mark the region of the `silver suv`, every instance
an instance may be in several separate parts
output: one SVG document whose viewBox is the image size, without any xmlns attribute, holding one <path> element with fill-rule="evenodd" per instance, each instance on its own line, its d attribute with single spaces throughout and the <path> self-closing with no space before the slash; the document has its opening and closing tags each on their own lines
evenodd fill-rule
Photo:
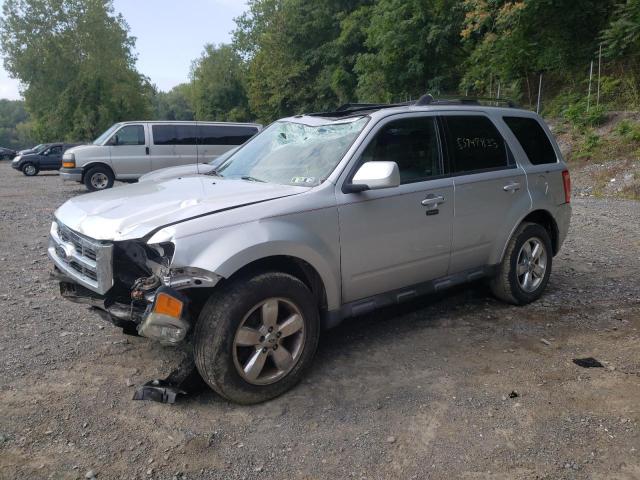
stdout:
<svg viewBox="0 0 640 480">
<path fill-rule="evenodd" d="M 548 282 L 553 261 L 567 234 L 571 214 L 569 173 L 555 141 L 542 120 L 535 113 L 511 107 L 499 108 L 468 100 L 444 101 L 425 96 L 415 103 L 399 105 L 346 105 L 337 111 L 296 116 L 276 121 L 237 150 L 216 169 L 160 181 L 151 181 L 76 197 L 60 207 L 55 214 L 48 251 L 64 298 L 91 305 L 99 314 L 125 330 L 171 345 L 182 345 L 193 356 L 197 370 L 210 387 L 227 399 L 244 404 L 261 402 L 281 394 L 296 385 L 313 360 L 321 329 L 335 326 L 340 320 L 465 282 L 486 278 L 498 299 L 520 306 L 540 298 Z"/>
</svg>

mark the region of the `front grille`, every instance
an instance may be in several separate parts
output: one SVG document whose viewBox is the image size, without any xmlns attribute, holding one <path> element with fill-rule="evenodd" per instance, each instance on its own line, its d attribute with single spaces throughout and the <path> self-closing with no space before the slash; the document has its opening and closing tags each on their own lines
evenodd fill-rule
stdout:
<svg viewBox="0 0 640 480">
<path fill-rule="evenodd" d="M 76 232 L 59 222 L 53 222 L 50 234 L 49 255 L 59 269 L 76 282 L 100 294 L 106 293 L 113 286 L 112 261 L 113 244 L 92 239 Z"/>
</svg>

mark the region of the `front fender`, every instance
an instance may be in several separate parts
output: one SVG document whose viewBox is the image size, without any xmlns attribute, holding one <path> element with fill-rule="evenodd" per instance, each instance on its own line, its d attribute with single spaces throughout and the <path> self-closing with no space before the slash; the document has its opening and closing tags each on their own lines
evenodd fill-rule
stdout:
<svg viewBox="0 0 640 480">
<path fill-rule="evenodd" d="M 265 219 L 207 231 L 193 235 L 181 237 L 179 231 L 179 224 L 172 240 L 176 246 L 171 266 L 180 267 L 197 267 L 214 273 L 224 278 L 228 278 L 243 267 L 257 260 L 280 255 L 297 258 L 306 262 L 316 270 L 323 282 L 326 293 L 328 310 L 338 309 L 341 301 L 341 288 L 339 268 L 339 240 L 337 224 L 337 213 L 334 208 L 319 210 Z"/>
</svg>

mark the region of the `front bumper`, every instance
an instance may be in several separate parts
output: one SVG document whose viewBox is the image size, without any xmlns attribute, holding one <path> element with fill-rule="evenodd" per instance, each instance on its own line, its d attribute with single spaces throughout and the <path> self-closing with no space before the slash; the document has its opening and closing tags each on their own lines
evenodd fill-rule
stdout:
<svg viewBox="0 0 640 480">
<path fill-rule="evenodd" d="M 19 161 L 12 161 L 11 163 L 11 167 L 17 170 L 21 170 L 22 166 L 21 162 Z"/>
<path fill-rule="evenodd" d="M 82 182 L 82 177 L 83 173 L 82 168 L 66 168 L 62 167 L 59 171 L 60 176 L 63 181 L 69 181 Z"/>
</svg>

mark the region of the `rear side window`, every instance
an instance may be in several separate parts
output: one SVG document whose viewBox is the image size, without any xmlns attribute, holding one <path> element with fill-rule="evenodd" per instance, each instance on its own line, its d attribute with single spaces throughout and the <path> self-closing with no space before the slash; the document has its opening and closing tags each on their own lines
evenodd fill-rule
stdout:
<svg viewBox="0 0 640 480">
<path fill-rule="evenodd" d="M 491 121 L 486 116 L 463 116 L 451 116 L 443 117 L 445 125 L 445 135 L 448 148 L 451 172 L 455 174 L 469 173 L 506 168 L 514 165 L 510 162 L 505 141 Z"/>
<path fill-rule="evenodd" d="M 241 145 L 254 135 L 257 131 L 256 127 L 234 126 L 204 125 L 199 125 L 198 127 L 199 139 L 200 143 L 206 145 Z"/>
<path fill-rule="evenodd" d="M 514 134 L 520 144 L 525 152 L 531 164 L 536 165 L 555 163 L 557 162 L 556 154 L 547 135 L 538 121 L 532 118 L 518 117 L 503 117 L 504 121 Z"/>
</svg>

